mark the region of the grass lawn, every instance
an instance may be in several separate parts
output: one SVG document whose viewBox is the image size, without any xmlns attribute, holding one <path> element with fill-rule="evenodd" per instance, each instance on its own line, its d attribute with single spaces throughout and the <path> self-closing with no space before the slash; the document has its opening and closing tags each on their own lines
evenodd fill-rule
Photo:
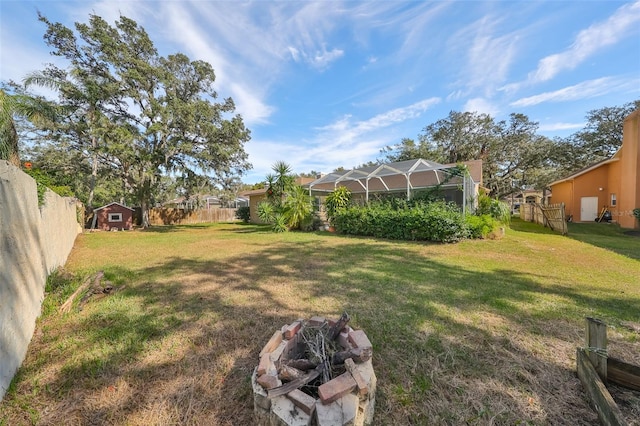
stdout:
<svg viewBox="0 0 640 426">
<path fill-rule="evenodd" d="M 253 402 L 249 376 L 258 361 L 258 353 L 275 329 L 300 317 L 319 315 L 337 318 L 345 309 L 352 317 L 351 326 L 364 329 L 374 346 L 374 367 L 378 380 L 375 425 L 431 424 L 598 424 L 575 373 L 575 348 L 584 344 L 584 316 L 598 317 L 609 323 L 609 353 L 640 366 L 640 335 L 622 326 L 620 322 L 640 322 L 640 238 L 609 234 L 598 236 L 572 224 L 568 238 L 516 219 L 502 240 L 468 241 L 447 245 L 350 238 L 328 233 L 271 233 L 264 227 L 235 224 L 165 227 L 145 231 L 80 234 L 65 270 L 76 278 L 51 278 L 43 312 L 25 362 L 0 406 L 0 425 L 43 424 L 94 424 L 161 425 L 173 424 L 252 425 Z M 99 270 L 121 291 L 63 315 L 55 310 L 86 276 Z M 640 416 L 639 395 L 620 392 L 621 403 L 632 425 Z"/>
</svg>

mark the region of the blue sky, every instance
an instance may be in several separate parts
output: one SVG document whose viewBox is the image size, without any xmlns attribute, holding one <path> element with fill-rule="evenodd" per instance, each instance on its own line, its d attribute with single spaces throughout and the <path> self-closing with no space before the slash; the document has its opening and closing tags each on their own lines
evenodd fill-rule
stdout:
<svg viewBox="0 0 640 426">
<path fill-rule="evenodd" d="M 251 183 L 263 180 L 274 161 L 285 160 L 298 172 L 329 172 L 340 165 L 349 168 L 380 157 L 380 149 L 405 137 L 416 138 L 425 126 L 447 116 L 450 111 L 478 111 L 502 120 L 517 111 L 540 123 L 539 133 L 552 137 L 569 135 L 583 127 L 586 111 L 607 106 L 617 106 L 640 98 L 640 2 L 600 1 L 433 1 L 303 1 L 88 1 L 24 1 L 0 0 L 0 79 L 20 81 L 29 72 L 43 68 L 44 63 L 55 62 L 42 38 L 46 27 L 36 19 L 38 10 L 50 19 L 70 27 L 77 21 L 86 22 L 90 13 L 98 14 L 113 24 L 121 13 L 143 25 L 162 55 L 180 52 L 210 62 L 216 71 L 216 89 L 221 97 L 232 96 L 253 137 L 245 147 L 255 168 L 242 180 Z"/>
</svg>

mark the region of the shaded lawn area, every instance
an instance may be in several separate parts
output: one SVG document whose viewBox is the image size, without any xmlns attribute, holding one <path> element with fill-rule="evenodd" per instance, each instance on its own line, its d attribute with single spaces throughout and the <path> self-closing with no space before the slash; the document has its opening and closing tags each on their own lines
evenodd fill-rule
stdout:
<svg viewBox="0 0 640 426">
<path fill-rule="evenodd" d="M 260 350 L 274 330 L 297 319 L 318 315 L 337 318 L 344 309 L 352 315 L 351 326 L 364 329 L 374 346 L 374 367 L 378 380 L 375 424 L 597 424 L 597 420 L 575 375 L 575 348 L 583 344 L 585 315 L 601 318 L 613 327 L 609 332 L 611 355 L 640 365 L 640 336 L 620 326 L 621 321 L 640 322 L 640 261 L 611 251 L 545 231 L 542 227 L 516 221 L 503 240 L 470 241 L 446 245 L 351 238 L 325 233 L 272 234 L 264 227 L 234 224 L 164 227 L 148 231 L 84 234 L 79 236 L 66 268 L 76 277 L 72 280 L 59 277 L 50 281 L 44 311 L 25 362 L 0 408 L 0 424 L 105 424 L 149 425 L 182 424 L 243 425 L 253 424 L 250 378 Z M 56 309 L 86 276 L 100 269 L 122 291 L 66 315 L 56 314 Z M 640 400 L 631 399 L 625 412 L 640 419 Z M 625 251 L 640 252 L 640 238 L 625 242 Z"/>
<path fill-rule="evenodd" d="M 570 223 L 568 229 L 570 238 L 613 251 L 620 254 L 636 259 L 640 260 L 640 250 L 637 248 L 640 243 L 640 236 L 625 234 L 625 230 L 620 228 L 619 224 L 602 222 L 604 223 Z"/>
</svg>

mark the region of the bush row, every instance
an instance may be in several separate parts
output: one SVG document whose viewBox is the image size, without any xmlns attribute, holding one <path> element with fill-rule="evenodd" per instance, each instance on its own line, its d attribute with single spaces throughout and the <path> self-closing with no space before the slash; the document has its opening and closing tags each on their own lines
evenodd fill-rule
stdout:
<svg viewBox="0 0 640 426">
<path fill-rule="evenodd" d="M 468 215 L 464 217 L 455 204 L 442 201 L 427 203 L 418 203 L 400 206 L 390 203 L 372 204 L 364 207 L 354 206 L 335 212 L 333 223 L 337 232 L 350 235 L 371 236 L 381 238 L 404 240 L 424 240 L 449 243 L 459 241 L 465 238 L 483 238 L 499 226 L 499 222 L 489 215 L 477 216 Z"/>
</svg>

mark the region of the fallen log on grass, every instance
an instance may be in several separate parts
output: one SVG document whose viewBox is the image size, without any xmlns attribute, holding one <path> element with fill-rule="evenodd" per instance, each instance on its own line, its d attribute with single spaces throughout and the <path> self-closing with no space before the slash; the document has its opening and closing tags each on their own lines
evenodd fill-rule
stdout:
<svg viewBox="0 0 640 426">
<path fill-rule="evenodd" d="M 68 313 L 71 309 L 74 301 L 76 297 L 84 291 L 85 291 L 92 281 L 89 276 L 77 290 L 63 303 L 59 309 L 59 312 L 64 313 Z M 93 280 L 94 286 L 98 285 L 104 276 L 104 271 L 100 271 L 94 276 Z"/>
</svg>

